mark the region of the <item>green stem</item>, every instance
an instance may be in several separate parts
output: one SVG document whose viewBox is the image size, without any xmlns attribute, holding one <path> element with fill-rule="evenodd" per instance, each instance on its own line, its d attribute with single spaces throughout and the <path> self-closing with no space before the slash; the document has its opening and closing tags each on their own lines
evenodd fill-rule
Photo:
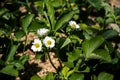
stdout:
<svg viewBox="0 0 120 80">
<path fill-rule="evenodd" d="M 49 18 L 46 11 L 44 11 L 44 14 L 49 25 L 47 26 L 50 26 L 51 29 L 51 26 Z"/>
<path fill-rule="evenodd" d="M 60 68 L 62 68 L 62 63 L 59 57 L 58 51 L 57 49 L 56 55 L 57 53 L 57 57 L 60 65 Z"/>
<path fill-rule="evenodd" d="M 23 53 L 24 53 L 26 45 L 27 45 L 27 35 L 25 35 L 25 43 L 23 49 Z"/>
<path fill-rule="evenodd" d="M 48 56 L 48 58 L 51 64 L 56 71 L 57 72 L 58 72 L 57 69 L 51 59 L 50 56 L 49 52 L 47 52 Z"/>
<path fill-rule="evenodd" d="M 62 64 L 60 58 L 58 56 L 59 65 L 60 63 L 60 68 L 62 68 Z"/>
<path fill-rule="evenodd" d="M 26 0 L 26 3 L 28 8 L 31 13 L 32 11 L 28 0 Z"/>
</svg>

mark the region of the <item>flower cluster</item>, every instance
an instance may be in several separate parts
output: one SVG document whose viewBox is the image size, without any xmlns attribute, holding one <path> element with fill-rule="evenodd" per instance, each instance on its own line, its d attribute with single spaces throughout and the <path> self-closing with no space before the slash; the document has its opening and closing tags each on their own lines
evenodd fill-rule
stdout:
<svg viewBox="0 0 120 80">
<path fill-rule="evenodd" d="M 33 45 L 32 44 L 31 49 L 35 52 L 41 51 L 42 50 L 42 46 L 43 44 L 48 48 L 53 48 L 55 45 L 55 41 L 52 37 L 46 36 L 43 40 L 43 41 L 39 39 L 34 39 L 34 42 L 32 43 Z M 36 32 L 41 36 L 46 35 L 47 34 L 49 30 L 44 28 L 40 29 Z"/>
<path fill-rule="evenodd" d="M 41 40 L 37 39 L 34 39 L 34 42 L 32 43 L 33 45 L 32 44 L 31 48 L 34 52 L 39 51 L 43 50 L 42 49 L 42 44 Z"/>
<path fill-rule="evenodd" d="M 55 40 L 53 38 L 46 36 L 48 37 L 45 37 L 44 41 L 43 39 L 43 43 L 44 43 L 46 47 L 51 48 L 53 48 L 55 45 Z"/>
<path fill-rule="evenodd" d="M 74 28 L 77 29 L 81 27 L 74 21 L 70 21 L 69 24 L 71 27 L 72 28 Z"/>
<path fill-rule="evenodd" d="M 40 29 L 37 31 L 37 33 L 38 35 L 43 36 L 48 35 L 46 34 L 50 31 L 48 29 L 44 28 Z"/>
</svg>

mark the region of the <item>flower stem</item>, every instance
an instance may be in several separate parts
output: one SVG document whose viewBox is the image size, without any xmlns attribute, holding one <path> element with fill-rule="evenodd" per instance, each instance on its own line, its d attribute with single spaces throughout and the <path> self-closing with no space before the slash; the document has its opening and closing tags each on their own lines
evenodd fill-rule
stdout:
<svg viewBox="0 0 120 80">
<path fill-rule="evenodd" d="M 25 35 L 25 43 L 23 49 L 23 54 L 25 52 L 25 48 L 27 44 L 27 35 Z"/>
<path fill-rule="evenodd" d="M 49 52 L 47 52 L 49 60 L 51 64 L 56 71 L 57 72 L 58 72 L 57 69 L 51 59 L 50 56 Z"/>
<path fill-rule="evenodd" d="M 56 55 L 58 59 L 59 65 L 60 63 L 60 68 L 62 68 L 62 63 L 59 57 L 58 50 L 56 51 Z"/>
</svg>

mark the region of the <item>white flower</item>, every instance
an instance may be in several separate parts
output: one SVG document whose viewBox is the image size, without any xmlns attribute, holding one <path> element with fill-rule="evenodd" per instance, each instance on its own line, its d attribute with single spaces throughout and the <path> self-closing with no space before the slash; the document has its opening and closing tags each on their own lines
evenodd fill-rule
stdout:
<svg viewBox="0 0 120 80">
<path fill-rule="evenodd" d="M 34 39 L 34 42 L 32 43 L 33 45 L 32 44 L 31 49 L 35 52 L 43 50 L 42 49 L 42 44 L 41 40 L 37 39 Z"/>
<path fill-rule="evenodd" d="M 53 48 L 55 45 L 55 40 L 53 38 L 46 36 L 44 40 L 43 41 L 43 42 L 47 48 Z"/>
<path fill-rule="evenodd" d="M 37 30 L 37 34 L 40 34 L 38 35 L 43 36 L 47 34 L 49 30 L 45 28 L 40 28 L 42 29 Z"/>
<path fill-rule="evenodd" d="M 76 28 L 77 29 L 81 27 L 74 21 L 70 21 L 69 24 L 72 28 Z"/>
</svg>

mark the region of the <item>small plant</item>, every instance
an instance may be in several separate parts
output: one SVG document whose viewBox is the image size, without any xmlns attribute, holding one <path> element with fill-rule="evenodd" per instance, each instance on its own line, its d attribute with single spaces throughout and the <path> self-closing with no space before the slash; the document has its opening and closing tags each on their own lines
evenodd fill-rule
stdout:
<svg viewBox="0 0 120 80">
<path fill-rule="evenodd" d="M 1 75 L 12 77 L 11 80 L 21 76 L 25 71 L 26 65 L 31 56 L 25 54 L 26 50 L 29 49 L 39 59 L 45 58 L 44 59 L 48 58 L 51 64 L 56 71 L 56 73 L 51 72 L 44 76 L 40 77 L 35 73 L 31 75 L 30 74 L 28 79 L 27 76 L 25 80 L 117 80 L 119 77 L 120 67 L 119 69 L 120 63 L 119 64 L 120 56 L 119 47 L 118 43 L 120 43 L 119 39 L 120 35 L 120 31 L 119 24 L 120 24 L 119 17 L 120 8 L 116 7 L 112 7 L 107 1 L 101 0 L 63 0 L 37 0 L 33 1 L 29 0 L 12 0 L 14 1 L 3 2 L 0 9 L 0 57 L 0 80 L 4 77 Z M 57 58 L 59 62 L 59 66 L 57 68 L 50 57 L 50 52 L 54 53 Z M 30 33 L 34 34 L 30 40 L 28 36 Z M 18 56 L 19 52 L 23 55 Z"/>
</svg>

